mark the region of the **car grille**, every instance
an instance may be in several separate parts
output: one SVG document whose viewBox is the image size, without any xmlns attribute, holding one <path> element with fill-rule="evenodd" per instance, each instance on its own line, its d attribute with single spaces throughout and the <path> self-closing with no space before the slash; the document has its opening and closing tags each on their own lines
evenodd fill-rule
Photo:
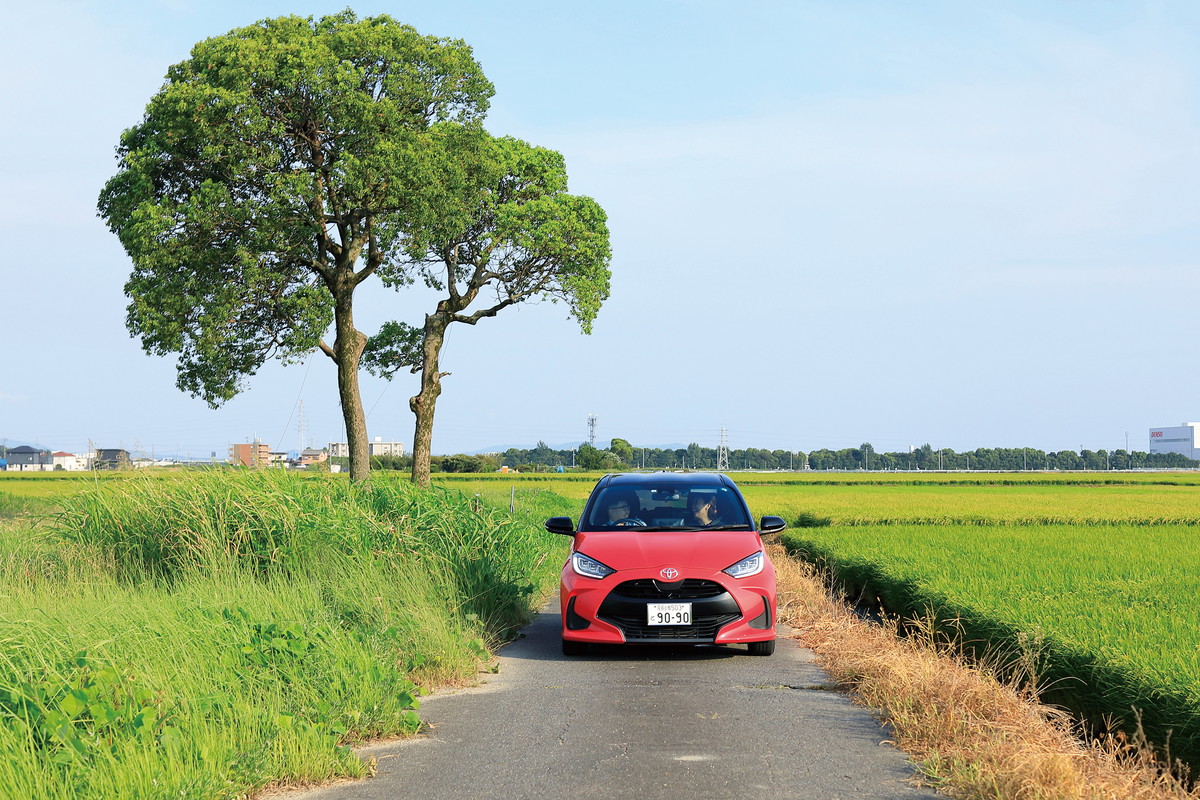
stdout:
<svg viewBox="0 0 1200 800">
<path fill-rule="evenodd" d="M 687 579 L 669 584 L 651 579 L 622 582 L 606 597 L 599 610 L 598 617 L 622 629 L 627 642 L 712 642 L 722 626 L 740 618 L 742 614 L 735 600 L 720 583 L 699 579 Z M 692 624 L 677 626 L 647 625 L 647 602 L 690 601 L 693 605 Z"/>
<path fill-rule="evenodd" d="M 621 583 L 612 592 L 623 597 L 659 601 L 687 600 L 717 597 L 726 591 L 719 583 L 697 579 L 685 579 L 680 587 L 674 589 L 675 584 L 669 584 L 651 579 L 643 579 Z"/>
<path fill-rule="evenodd" d="M 622 617 L 606 617 L 606 619 L 621 628 L 625 635 L 627 641 L 695 641 L 712 642 L 723 625 L 739 618 L 740 613 L 695 617 L 691 626 L 647 626 L 645 617 L 638 618 Z"/>
</svg>

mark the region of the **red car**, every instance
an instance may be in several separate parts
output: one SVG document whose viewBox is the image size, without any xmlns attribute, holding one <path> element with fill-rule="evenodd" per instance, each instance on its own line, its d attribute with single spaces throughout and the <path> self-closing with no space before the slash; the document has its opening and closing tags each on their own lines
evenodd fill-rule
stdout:
<svg viewBox="0 0 1200 800">
<path fill-rule="evenodd" d="M 763 548 L 760 534 L 782 531 L 786 524 L 780 517 L 764 516 L 757 529 L 741 493 L 731 479 L 720 473 L 663 473 L 649 474 L 615 474 L 602 477 L 588 498 L 578 530 L 570 517 L 553 517 L 544 524 L 548 531 L 573 536 L 574 541 L 561 578 L 562 648 L 565 655 L 582 655 L 590 644 L 746 644 L 751 655 L 771 655 L 775 647 L 776 585 L 774 569 Z"/>
</svg>

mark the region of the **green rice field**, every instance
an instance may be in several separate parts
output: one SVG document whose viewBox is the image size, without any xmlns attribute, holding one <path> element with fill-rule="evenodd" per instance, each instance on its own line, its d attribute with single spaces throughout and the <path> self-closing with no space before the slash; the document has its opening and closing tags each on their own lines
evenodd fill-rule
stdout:
<svg viewBox="0 0 1200 800">
<path fill-rule="evenodd" d="M 1111 723 L 1132 734 L 1139 716 L 1150 740 L 1176 758 L 1200 764 L 1200 624 L 1196 610 L 1200 576 L 1200 487 L 1179 481 L 1122 485 L 1087 484 L 983 486 L 966 484 L 877 486 L 745 487 L 752 506 L 771 508 L 797 526 L 782 535 L 789 551 L 828 570 L 833 580 L 852 595 L 907 619 L 944 621 L 967 649 L 1000 669 L 1033 669 L 1044 700 L 1073 710 L 1098 731 Z"/>
</svg>

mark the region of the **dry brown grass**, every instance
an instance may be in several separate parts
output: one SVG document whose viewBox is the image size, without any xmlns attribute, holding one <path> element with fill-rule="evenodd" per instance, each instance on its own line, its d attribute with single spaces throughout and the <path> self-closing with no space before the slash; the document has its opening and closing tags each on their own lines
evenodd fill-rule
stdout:
<svg viewBox="0 0 1200 800">
<path fill-rule="evenodd" d="M 1200 798 L 1200 791 L 1188 791 L 1180 782 L 1162 773 L 1149 752 L 1116 738 L 1106 743 L 1082 743 L 1066 715 L 1036 702 L 1029 684 L 1001 683 L 988 668 L 971 665 L 934 636 L 897 636 L 896 627 L 864 620 L 827 591 L 826 584 L 811 566 L 788 557 L 780 545 L 770 546 L 779 579 L 779 618 L 797 631 L 802 642 L 816 653 L 821 664 L 857 701 L 876 709 L 892 730 L 895 741 L 925 773 L 929 782 L 953 797 L 1005 800 L 1085 799 L 1178 800 Z"/>
</svg>

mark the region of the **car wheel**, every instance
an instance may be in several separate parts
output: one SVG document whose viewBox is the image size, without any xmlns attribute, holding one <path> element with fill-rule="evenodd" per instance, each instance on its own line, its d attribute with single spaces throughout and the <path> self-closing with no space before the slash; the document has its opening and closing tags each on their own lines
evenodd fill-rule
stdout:
<svg viewBox="0 0 1200 800">
<path fill-rule="evenodd" d="M 586 654 L 588 646 L 586 642 L 582 642 L 564 639 L 562 641 L 562 653 L 566 656 L 581 656 Z"/>
<path fill-rule="evenodd" d="M 750 655 L 761 656 L 768 656 L 772 655 L 775 649 L 775 639 L 767 641 L 753 642 L 748 643 L 748 651 Z"/>
</svg>

